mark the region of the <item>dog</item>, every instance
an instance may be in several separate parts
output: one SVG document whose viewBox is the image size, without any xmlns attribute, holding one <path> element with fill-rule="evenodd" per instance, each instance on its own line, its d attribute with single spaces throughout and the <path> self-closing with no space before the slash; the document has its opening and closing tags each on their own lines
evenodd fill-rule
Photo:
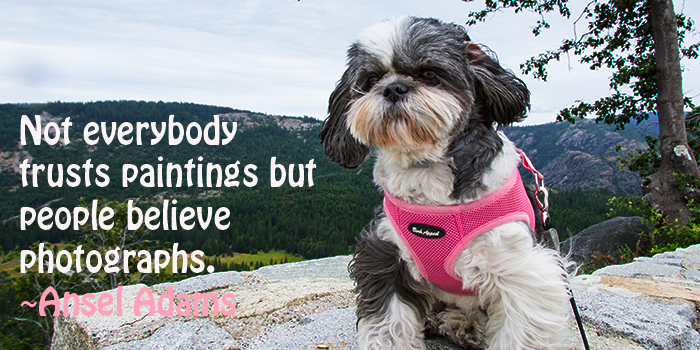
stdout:
<svg viewBox="0 0 700 350">
<path fill-rule="evenodd" d="M 557 252 L 537 244 L 534 238 L 532 205 L 522 206 L 523 186 L 517 171 L 520 159 L 517 149 L 498 129 L 524 119 L 530 107 L 530 94 L 524 82 L 502 67 L 490 49 L 472 42 L 464 27 L 429 18 L 399 17 L 366 28 L 348 50 L 347 68 L 329 98 L 328 116 L 319 136 L 328 158 L 346 168 L 357 168 L 367 157 L 371 148 L 376 151 L 374 181 L 385 193 L 384 206 L 379 208 L 375 219 L 362 233 L 349 267 L 350 275 L 356 282 L 359 349 L 425 349 L 424 336 L 442 335 L 467 349 L 556 349 L 566 343 L 570 316 L 565 263 Z M 483 223 L 493 213 L 499 212 L 501 204 L 485 206 L 461 223 L 456 223 L 455 208 L 468 208 L 478 202 L 491 201 L 506 190 L 513 192 L 520 204 L 512 217 L 502 213 L 488 224 Z M 481 226 L 445 248 L 439 242 L 475 220 Z M 433 214 L 442 215 L 439 223 L 422 220 Z"/>
</svg>

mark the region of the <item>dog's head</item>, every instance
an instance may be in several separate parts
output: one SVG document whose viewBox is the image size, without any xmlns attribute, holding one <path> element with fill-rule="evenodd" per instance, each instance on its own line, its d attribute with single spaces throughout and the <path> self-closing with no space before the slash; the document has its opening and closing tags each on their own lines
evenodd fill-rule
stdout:
<svg viewBox="0 0 700 350">
<path fill-rule="evenodd" d="M 482 47 L 472 42 L 462 26 L 443 23 L 435 19 L 408 17 L 401 17 L 376 24 L 365 30 L 349 49 L 347 68 L 329 99 L 328 115 L 320 135 L 326 154 L 335 162 L 347 168 L 358 167 L 367 155 L 370 146 L 385 148 L 407 148 L 436 145 L 454 137 L 473 125 L 507 125 L 523 119 L 529 107 L 529 92 L 523 82 L 498 64 L 497 60 L 486 54 Z"/>
</svg>

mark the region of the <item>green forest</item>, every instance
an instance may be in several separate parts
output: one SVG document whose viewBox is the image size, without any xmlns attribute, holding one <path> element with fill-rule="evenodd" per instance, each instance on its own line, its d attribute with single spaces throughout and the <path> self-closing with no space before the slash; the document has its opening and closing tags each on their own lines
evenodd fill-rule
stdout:
<svg viewBox="0 0 700 350">
<path fill-rule="evenodd" d="M 90 200 L 98 196 L 115 201 L 138 198 L 141 207 L 156 206 L 164 199 L 178 199 L 178 207 L 225 207 L 231 210 L 230 227 L 226 230 L 219 230 L 211 224 L 206 231 L 197 226 L 192 230 L 156 230 L 150 234 L 155 239 L 170 242 L 179 242 L 185 250 L 202 249 L 208 256 L 233 252 L 249 253 L 258 251 L 283 250 L 309 259 L 351 253 L 357 235 L 373 216 L 375 208 L 381 204 L 381 193 L 372 182 L 372 159 L 355 170 L 346 170 L 329 161 L 324 155 L 317 138 L 321 122 L 310 118 L 299 118 L 314 125 L 306 130 L 288 130 L 278 126 L 273 116 L 221 107 L 181 103 L 114 101 L 86 103 L 10 104 L 0 105 L 0 150 L 6 159 L 18 151 L 21 116 L 45 113 L 61 118 L 72 117 L 71 142 L 68 146 L 26 145 L 21 149 L 31 155 L 33 164 L 82 164 L 89 158 L 93 164 L 108 164 L 111 181 L 108 186 L 49 187 L 46 180 L 47 172 L 39 174 L 39 187 L 22 187 L 20 175 L 5 168 L 0 175 L 0 188 L 3 198 L 0 204 L 1 235 L 0 246 L 5 250 L 24 248 L 37 241 L 60 242 L 76 239 L 74 231 L 53 229 L 46 232 L 33 225 L 23 232 L 19 228 L 17 216 L 21 207 L 38 207 L 52 201 L 51 207 L 75 207 L 81 198 Z M 164 140 L 155 145 L 122 145 L 115 141 L 108 146 L 101 141 L 93 149 L 82 140 L 82 130 L 87 122 L 164 122 L 172 114 L 181 123 L 199 122 L 203 128 L 214 114 L 240 113 L 255 121 L 255 125 L 241 125 L 232 142 L 225 146 L 193 145 L 184 142 L 177 146 L 169 146 Z M 126 188 L 122 187 L 121 165 L 125 163 L 154 165 L 167 163 L 184 164 L 201 156 L 207 162 L 224 165 L 240 161 L 242 174 L 244 164 L 256 164 L 258 184 L 253 187 L 240 186 L 236 187 L 144 187 L 135 182 Z M 552 196 L 552 216 L 555 227 L 561 232 L 575 233 L 588 226 L 605 219 L 607 199 L 614 194 L 601 190 L 556 192 Z M 313 173 L 314 186 L 292 187 L 287 184 L 273 189 L 269 182 L 269 169 L 271 156 L 280 164 L 307 164 L 312 158 L 317 166 Z M 150 139 L 149 130 L 144 130 L 143 140 Z"/>
<path fill-rule="evenodd" d="M 356 233 L 371 219 L 376 205 L 380 203 L 380 193 L 371 183 L 371 163 L 358 170 L 344 170 L 326 159 L 317 140 L 318 126 L 305 130 L 294 131 L 281 128 L 268 116 L 227 108 L 187 104 L 122 101 L 87 103 L 53 103 L 42 105 L 1 105 L 0 120 L 2 152 L 16 151 L 19 135 L 21 115 L 32 115 L 47 112 L 54 116 L 71 117 L 74 141 L 65 147 L 37 146 L 26 145 L 22 149 L 31 155 L 33 164 L 82 164 L 89 158 L 93 164 L 108 164 L 111 181 L 108 186 L 48 187 L 45 172 L 40 175 L 40 187 L 21 187 L 19 174 L 4 170 L 0 177 L 3 200 L 0 205 L 3 234 L 0 238 L 0 246 L 6 249 L 26 247 L 38 240 L 57 242 L 74 239 L 74 232 L 55 229 L 46 232 L 34 225 L 25 231 L 20 231 L 16 219 L 5 221 L 18 215 L 21 207 L 37 207 L 53 200 L 52 207 L 74 207 L 82 197 L 88 200 L 101 196 L 108 200 L 124 201 L 128 198 L 139 198 L 142 207 L 155 206 L 158 199 L 177 199 L 179 207 L 227 207 L 231 210 L 230 228 L 221 232 L 212 225 L 206 230 L 196 228 L 190 231 L 152 231 L 152 238 L 179 243 L 187 250 L 200 249 L 211 255 L 232 252 L 252 252 L 260 250 L 278 249 L 311 258 L 350 253 Z M 185 143 L 172 147 L 166 143 L 122 146 L 115 141 L 109 147 L 100 141 L 93 149 L 80 139 L 84 125 L 91 121 L 124 122 L 148 121 L 163 122 L 171 115 L 184 124 L 200 120 L 202 127 L 217 113 L 242 113 L 257 121 L 255 126 L 241 126 L 232 142 L 225 146 L 193 145 Z M 184 164 L 201 156 L 205 161 L 224 166 L 239 161 L 241 176 L 244 164 L 255 164 L 258 183 L 255 187 L 214 187 L 146 188 L 136 182 L 127 188 L 122 187 L 121 165 L 126 162 L 134 165 L 165 163 Z M 314 187 L 292 187 L 287 184 L 278 188 L 270 188 L 269 169 L 271 156 L 280 164 L 307 164 L 312 158 L 317 166 L 313 173 Z M 164 162 L 158 162 L 158 157 L 164 157 Z"/>
</svg>

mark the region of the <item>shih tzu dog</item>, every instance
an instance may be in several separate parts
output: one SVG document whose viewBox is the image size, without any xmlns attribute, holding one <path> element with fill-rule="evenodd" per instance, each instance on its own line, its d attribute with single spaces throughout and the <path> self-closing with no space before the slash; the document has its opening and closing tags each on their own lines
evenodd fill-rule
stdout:
<svg viewBox="0 0 700 350">
<path fill-rule="evenodd" d="M 385 192 L 384 205 L 361 238 L 349 268 L 358 293 L 358 341 L 361 349 L 425 349 L 424 334 L 446 336 L 466 349 L 555 349 L 566 343 L 569 318 L 567 283 L 562 260 L 556 251 L 539 246 L 534 239 L 535 218 L 517 170 L 520 158 L 517 148 L 496 129 L 524 119 L 529 106 L 529 92 L 523 82 L 501 66 L 491 52 L 471 41 L 463 27 L 425 18 L 402 17 L 376 24 L 364 31 L 348 51 L 347 69 L 329 99 L 329 115 L 319 136 L 328 157 L 343 167 L 355 168 L 364 161 L 371 147 L 376 148 L 375 181 Z"/>
</svg>

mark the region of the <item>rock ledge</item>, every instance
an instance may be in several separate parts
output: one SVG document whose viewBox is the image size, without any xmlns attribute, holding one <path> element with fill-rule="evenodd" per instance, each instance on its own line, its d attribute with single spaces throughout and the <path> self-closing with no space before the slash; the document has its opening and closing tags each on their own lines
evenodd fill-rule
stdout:
<svg viewBox="0 0 700 350">
<path fill-rule="evenodd" d="M 113 350 L 136 349 L 203 349 L 222 350 L 245 349 L 317 349 L 320 344 L 333 349 L 355 349 L 355 295 L 347 271 L 349 255 L 330 258 L 265 267 L 253 272 L 226 272 L 200 276 L 175 283 L 155 285 L 150 288 L 156 298 L 172 287 L 176 294 L 213 293 L 219 297 L 226 293 L 235 293 L 236 311 L 233 316 L 209 315 L 205 317 L 179 316 L 133 316 L 133 300 L 143 284 L 123 288 L 124 316 L 56 317 L 52 349 L 106 349 Z M 696 303 L 700 301 L 700 245 L 645 258 L 639 258 L 630 264 L 609 266 L 589 275 L 576 276 L 572 281 L 572 287 L 585 324 L 589 341 L 593 349 L 700 349 Z M 431 350 L 455 350 L 459 348 L 442 339 L 428 339 L 427 344 Z M 569 349 L 583 349 L 576 327 L 572 321 Z M 113 290 L 104 293 L 117 293 Z"/>
</svg>

